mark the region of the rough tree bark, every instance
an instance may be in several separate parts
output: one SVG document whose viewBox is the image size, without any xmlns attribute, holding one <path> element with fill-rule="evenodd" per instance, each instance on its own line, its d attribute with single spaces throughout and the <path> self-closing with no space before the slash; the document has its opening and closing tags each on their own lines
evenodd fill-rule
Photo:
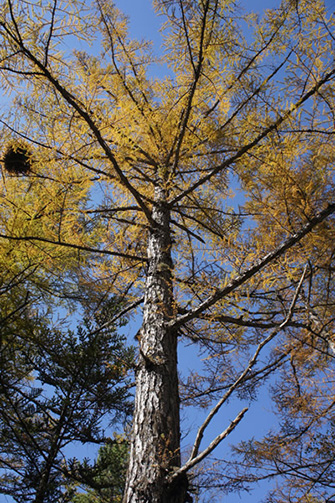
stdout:
<svg viewBox="0 0 335 503">
<path fill-rule="evenodd" d="M 123 503 L 184 503 L 188 484 L 186 478 L 176 480 L 171 488 L 167 482 L 167 475 L 180 466 L 180 443 L 179 402 L 177 368 L 177 333 L 167 326 L 173 315 L 173 295 L 170 220 L 170 212 L 166 202 L 166 195 L 163 189 L 156 187 L 151 226 L 148 244 L 148 264 L 145 297 L 143 311 L 143 323 L 139 338 L 140 352 L 136 378 L 136 396 L 129 469 Z"/>
</svg>

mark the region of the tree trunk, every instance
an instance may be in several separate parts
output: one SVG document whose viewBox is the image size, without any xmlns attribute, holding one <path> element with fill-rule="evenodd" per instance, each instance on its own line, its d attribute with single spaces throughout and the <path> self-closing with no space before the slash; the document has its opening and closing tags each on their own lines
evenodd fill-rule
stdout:
<svg viewBox="0 0 335 503">
<path fill-rule="evenodd" d="M 170 213 L 165 201 L 165 191 L 157 187 L 152 215 L 153 223 L 150 230 L 148 246 L 148 265 L 143 314 L 143 323 L 139 338 L 140 352 L 136 378 L 136 393 L 134 417 L 130 456 L 124 499 L 123 503 L 183 503 L 185 499 L 187 481 L 178 481 L 173 487 L 169 487 L 166 481 L 167 474 L 180 465 L 180 437 L 179 400 L 177 370 L 177 334 L 167 328 L 165 322 L 171 319 L 173 311 L 172 262 L 171 256 Z"/>
</svg>

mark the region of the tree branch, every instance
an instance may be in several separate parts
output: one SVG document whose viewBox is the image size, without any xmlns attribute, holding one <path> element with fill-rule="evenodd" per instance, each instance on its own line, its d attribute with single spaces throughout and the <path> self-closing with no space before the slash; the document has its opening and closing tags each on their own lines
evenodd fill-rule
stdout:
<svg viewBox="0 0 335 503">
<path fill-rule="evenodd" d="M 171 207 L 188 195 L 193 192 L 199 187 L 204 184 L 217 174 L 230 166 L 237 161 L 257 145 L 272 132 L 274 131 L 292 115 L 296 111 L 312 96 L 316 94 L 324 84 L 330 81 L 335 75 L 335 68 L 327 73 L 307 92 L 295 103 L 290 106 L 284 113 L 253 140 L 238 150 L 234 155 L 227 159 L 222 163 L 212 169 L 211 172 L 201 178 L 187 189 L 179 194 L 169 203 Z"/>
<path fill-rule="evenodd" d="M 231 433 L 243 418 L 248 409 L 247 407 L 243 409 L 231 423 L 227 429 L 219 435 L 210 443 L 208 447 L 198 454 L 200 446 L 205 430 L 213 418 L 222 406 L 228 399 L 236 388 L 243 382 L 250 371 L 257 361 L 259 355 L 264 346 L 270 342 L 289 322 L 293 314 L 295 305 L 301 289 L 304 280 L 306 275 L 307 267 L 306 265 L 305 267 L 294 295 L 285 320 L 265 339 L 259 344 L 254 354 L 250 360 L 247 366 L 234 383 L 230 387 L 222 398 L 217 403 L 210 412 L 205 420 L 199 429 L 195 440 L 193 449 L 189 459 L 183 466 L 172 475 L 171 480 L 190 469 L 201 461 L 213 451 L 219 443 Z"/>
<path fill-rule="evenodd" d="M 52 74 L 46 67 L 25 45 L 20 35 L 19 31 L 12 8 L 12 2 L 9 0 L 10 12 L 17 36 L 8 29 L 2 21 L 1 25 L 6 31 L 9 37 L 16 43 L 28 60 L 39 69 L 43 76 L 47 79 L 63 98 L 80 116 L 87 124 L 112 165 L 122 185 L 130 192 L 141 208 L 146 216 L 149 222 L 152 223 L 151 211 L 144 202 L 142 196 L 130 182 L 119 165 L 112 151 L 103 137 L 101 132 L 88 112 L 83 107 L 79 100 L 64 87 Z"/>
<path fill-rule="evenodd" d="M 258 260 L 250 267 L 228 283 L 228 285 L 221 289 L 217 289 L 216 292 L 203 302 L 196 308 L 183 315 L 178 317 L 174 320 L 170 321 L 168 324 L 175 329 L 180 327 L 189 321 L 197 317 L 203 312 L 233 291 L 245 283 L 256 274 L 277 258 L 281 257 L 284 253 L 298 243 L 304 237 L 312 231 L 316 226 L 327 218 L 327 217 L 335 212 L 335 203 L 331 203 L 314 217 L 297 232 L 286 239 L 276 248 L 262 258 Z"/>
<path fill-rule="evenodd" d="M 119 252 L 109 251 L 111 250 L 93 248 L 88 246 L 79 245 L 72 243 L 65 242 L 60 240 L 58 241 L 54 241 L 50 239 L 44 238 L 37 236 L 12 236 L 0 234 L 0 238 L 9 240 L 20 241 L 35 241 L 47 243 L 58 246 L 61 246 L 71 248 L 78 250 L 92 253 L 103 254 L 113 256 L 126 258 L 143 262 L 147 261 L 147 257 L 142 257 L 135 255 Z"/>
<path fill-rule="evenodd" d="M 180 469 L 175 471 L 169 478 L 170 483 L 182 474 L 187 472 L 194 466 L 200 462 L 212 452 L 219 444 L 223 440 L 232 432 L 243 418 L 245 414 L 248 410 L 247 406 L 241 411 L 225 430 L 212 441 L 206 449 L 202 451 L 199 455 L 193 458 L 191 457 Z"/>
</svg>

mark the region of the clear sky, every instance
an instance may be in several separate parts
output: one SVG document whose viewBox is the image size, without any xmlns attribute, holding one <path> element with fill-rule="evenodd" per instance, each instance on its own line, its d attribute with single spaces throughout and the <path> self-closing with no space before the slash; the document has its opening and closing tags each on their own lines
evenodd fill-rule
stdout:
<svg viewBox="0 0 335 503">
<path fill-rule="evenodd" d="M 151 0 L 113 0 L 120 10 L 129 16 L 131 32 L 131 35 L 137 38 L 147 38 L 153 40 L 155 44 L 160 44 L 160 37 L 158 32 L 160 25 L 160 19 L 155 14 L 152 8 L 152 4 Z M 264 9 L 274 7 L 280 4 L 280 0 L 241 0 L 241 4 L 244 5 L 246 9 L 253 12 L 257 11 L 261 13 Z M 335 0 L 324 0 L 329 11 L 335 10 Z"/>
<path fill-rule="evenodd" d="M 160 25 L 160 19 L 155 14 L 152 8 L 152 4 L 151 0 L 113 0 L 120 10 L 129 16 L 131 32 L 131 35 L 137 38 L 147 38 L 153 40 L 155 44 L 159 45 L 160 37 L 158 32 Z M 245 6 L 246 10 L 260 13 L 265 9 L 271 8 L 280 5 L 280 0 L 241 0 L 241 4 Z M 335 0 L 325 0 L 326 5 L 329 10 L 335 10 Z"/>
</svg>

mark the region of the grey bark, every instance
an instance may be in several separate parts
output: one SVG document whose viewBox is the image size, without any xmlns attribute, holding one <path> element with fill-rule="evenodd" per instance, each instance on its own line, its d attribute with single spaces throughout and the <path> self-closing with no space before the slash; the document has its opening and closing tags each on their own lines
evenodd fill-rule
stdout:
<svg viewBox="0 0 335 503">
<path fill-rule="evenodd" d="M 170 214 L 164 190 L 157 187 L 155 193 L 155 202 L 152 213 L 152 225 L 150 231 L 148 245 L 148 264 L 143 313 L 143 322 L 139 337 L 140 351 L 136 377 L 136 392 L 134 418 L 130 455 L 130 460 L 123 503 L 184 503 L 188 481 L 185 476 L 173 482 L 173 487 L 168 482 L 169 474 L 180 466 L 180 433 L 178 379 L 177 374 L 177 332 L 167 324 L 173 318 L 173 292 L 170 223 Z"/>
</svg>

